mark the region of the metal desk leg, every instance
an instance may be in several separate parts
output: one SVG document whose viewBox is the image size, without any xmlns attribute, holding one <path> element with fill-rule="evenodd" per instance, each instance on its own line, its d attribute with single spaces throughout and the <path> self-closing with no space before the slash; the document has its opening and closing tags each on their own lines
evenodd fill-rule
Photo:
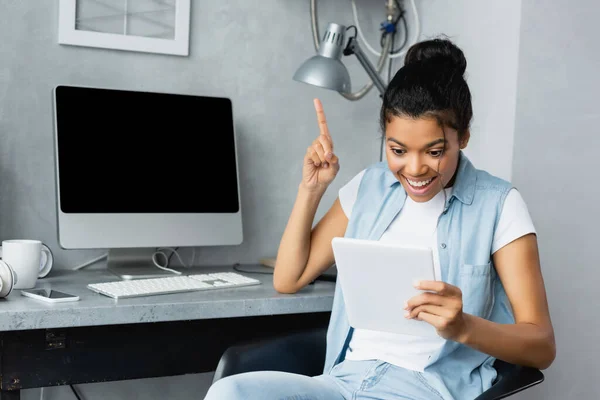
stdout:
<svg viewBox="0 0 600 400">
<path fill-rule="evenodd" d="M 0 391 L 0 400 L 20 400 L 20 390 L 12 390 L 10 391 Z"/>
</svg>

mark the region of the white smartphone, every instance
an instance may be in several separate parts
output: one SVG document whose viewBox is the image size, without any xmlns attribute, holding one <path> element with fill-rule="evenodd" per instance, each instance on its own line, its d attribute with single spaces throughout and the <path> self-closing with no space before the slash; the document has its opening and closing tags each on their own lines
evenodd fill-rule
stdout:
<svg viewBox="0 0 600 400">
<path fill-rule="evenodd" d="M 77 296 L 55 290 L 49 289 L 42 288 L 38 289 L 33 289 L 21 290 L 22 295 L 46 302 L 53 303 L 76 301 L 80 300 L 79 296 Z"/>
</svg>

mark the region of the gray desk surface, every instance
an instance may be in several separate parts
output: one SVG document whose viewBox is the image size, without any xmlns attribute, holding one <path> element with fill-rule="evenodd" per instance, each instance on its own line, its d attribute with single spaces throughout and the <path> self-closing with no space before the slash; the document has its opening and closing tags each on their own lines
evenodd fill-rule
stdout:
<svg viewBox="0 0 600 400">
<path fill-rule="evenodd" d="M 238 272 L 261 280 L 261 285 L 229 289 L 222 289 L 140 297 L 117 300 L 95 293 L 87 288 L 86 284 L 120 280 L 116 276 L 103 269 L 74 271 L 68 270 L 53 270 L 48 277 L 38 280 L 37 287 L 46 287 L 80 296 L 80 301 L 64 303 L 46 303 L 20 295 L 20 290 L 15 290 L 4 299 L 0 299 L 0 331 L 7 331 L 121 324 L 218 318 L 318 312 L 331 311 L 335 283 L 318 281 L 295 294 L 281 294 L 275 291 L 272 284 L 272 275 Z M 218 271 L 235 271 L 230 267 L 206 267 L 185 269 L 191 273 L 200 273 Z M 249 265 L 240 265 L 241 269 L 259 270 L 261 266 Z"/>
</svg>

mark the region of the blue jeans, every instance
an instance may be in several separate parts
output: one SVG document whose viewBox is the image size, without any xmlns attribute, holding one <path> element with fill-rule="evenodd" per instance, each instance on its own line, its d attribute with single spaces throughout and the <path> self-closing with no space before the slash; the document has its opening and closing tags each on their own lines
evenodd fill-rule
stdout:
<svg viewBox="0 0 600 400">
<path fill-rule="evenodd" d="M 346 360 L 334 367 L 331 373 L 312 377 L 289 373 L 270 371 L 251 372 L 230 376 L 219 380 L 212 385 L 204 400 L 364 400 L 444 400 L 443 396 L 429 385 L 421 373 L 401 368 L 382 361 L 375 360 L 363 361 Z"/>
</svg>

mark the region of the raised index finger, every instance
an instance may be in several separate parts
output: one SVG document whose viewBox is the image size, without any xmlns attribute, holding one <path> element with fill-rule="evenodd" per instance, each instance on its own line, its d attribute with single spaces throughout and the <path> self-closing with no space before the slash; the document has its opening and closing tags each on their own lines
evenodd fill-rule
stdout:
<svg viewBox="0 0 600 400">
<path fill-rule="evenodd" d="M 321 101 L 318 99 L 314 99 L 314 104 L 316 111 L 321 135 L 322 135 L 326 136 L 330 138 L 331 137 L 329 132 L 325 115 Z"/>
</svg>

